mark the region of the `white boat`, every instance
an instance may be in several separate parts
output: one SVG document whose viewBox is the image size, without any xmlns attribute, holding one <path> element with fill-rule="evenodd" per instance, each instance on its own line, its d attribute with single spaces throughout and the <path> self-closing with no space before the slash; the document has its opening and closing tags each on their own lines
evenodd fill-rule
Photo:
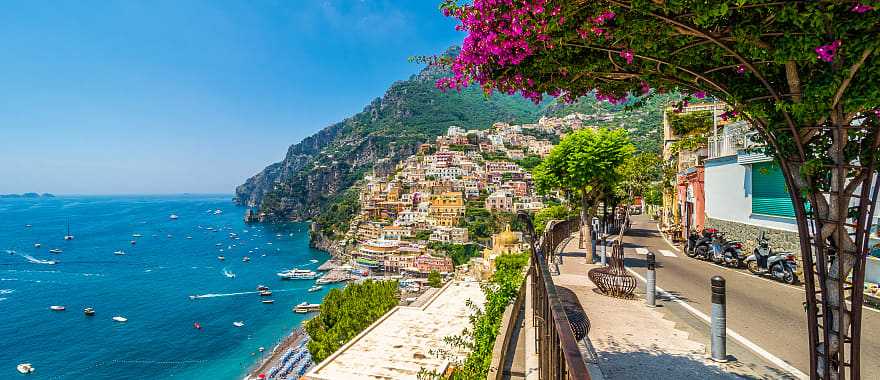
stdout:
<svg viewBox="0 0 880 380">
<path fill-rule="evenodd" d="M 60 249 L 56 248 L 52 249 L 50 249 L 49 252 L 54 254 L 58 254 L 64 252 Z"/>
<path fill-rule="evenodd" d="M 31 373 L 35 371 L 35 368 L 29 363 L 20 363 L 22 364 L 18 364 L 16 368 L 19 373 L 23 374 L 27 374 Z"/>
<path fill-rule="evenodd" d="M 218 209 L 215 209 L 213 213 L 214 215 L 218 215 L 222 214 L 222 210 Z"/>
<path fill-rule="evenodd" d="M 121 250 L 118 250 L 114 252 L 114 255 L 119 255 L 119 256 L 127 254 L 125 252 Z"/>
<path fill-rule="evenodd" d="M 307 313 L 312 312 L 316 312 L 320 310 L 320 304 L 310 304 L 306 302 L 303 302 L 299 304 L 292 310 L 296 313 L 304 314 Z"/>
<path fill-rule="evenodd" d="M 39 243 L 35 243 L 34 246 L 34 248 L 40 248 L 41 246 L 41 244 Z"/>
<path fill-rule="evenodd" d="M 132 237 L 136 238 L 143 237 L 143 235 L 138 233 L 134 233 L 136 234 L 132 234 Z"/>
<path fill-rule="evenodd" d="M 317 273 L 313 271 L 304 269 L 292 269 L 286 271 L 277 273 L 277 275 L 283 279 L 307 279 L 305 280 L 313 279 L 317 277 Z"/>
<path fill-rule="evenodd" d="M 95 311 L 93 308 L 89 307 L 88 307 L 83 310 L 83 311 L 86 316 L 93 316 L 95 315 Z"/>
<path fill-rule="evenodd" d="M 54 305 L 49 307 L 49 309 L 53 311 L 62 311 L 66 310 L 66 308 L 65 306 L 57 305 Z"/>
<path fill-rule="evenodd" d="M 186 236 L 186 239 L 192 239 L 192 236 Z"/>
<path fill-rule="evenodd" d="M 30 228 L 33 226 L 30 224 L 26 224 L 25 226 L 26 228 Z"/>
<path fill-rule="evenodd" d="M 118 322 L 123 323 L 128 321 L 128 319 L 124 317 L 120 316 L 115 316 L 111 318 L 113 319 L 111 320 Z"/>
<path fill-rule="evenodd" d="M 308 261 L 312 262 L 310 263 L 317 263 L 320 261 L 312 259 Z"/>
<path fill-rule="evenodd" d="M 218 256 L 218 258 L 217 256 L 218 260 L 223 261 L 225 260 L 225 257 L 223 256 Z"/>
<path fill-rule="evenodd" d="M 244 322 L 242 321 L 237 321 L 233 322 L 233 324 L 235 327 L 242 327 L 244 326 Z"/>
<path fill-rule="evenodd" d="M 169 219 L 173 220 L 177 220 L 179 217 L 175 214 L 171 214 L 169 217 Z"/>
<path fill-rule="evenodd" d="M 242 258 L 242 261 L 245 262 L 249 262 L 250 260 L 250 258 L 246 256 Z"/>
<path fill-rule="evenodd" d="M 321 290 L 323 287 L 319 285 L 317 285 L 310 287 L 308 290 L 308 292 L 315 292 Z"/>
<path fill-rule="evenodd" d="M 74 238 L 74 236 L 70 234 L 70 227 L 68 222 L 67 227 L 67 235 L 64 236 L 64 240 L 73 240 Z"/>
<path fill-rule="evenodd" d="M 131 240 L 131 245 L 136 245 L 136 240 Z"/>
</svg>

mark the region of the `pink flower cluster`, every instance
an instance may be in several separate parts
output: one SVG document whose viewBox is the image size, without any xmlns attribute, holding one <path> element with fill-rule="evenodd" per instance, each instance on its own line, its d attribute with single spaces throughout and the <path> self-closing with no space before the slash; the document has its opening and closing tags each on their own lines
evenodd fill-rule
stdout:
<svg viewBox="0 0 880 380">
<path fill-rule="evenodd" d="M 727 111 L 719 115 L 720 116 L 722 120 L 726 121 L 735 117 L 738 115 L 738 112 L 734 110 L 730 111 Z"/>
<path fill-rule="evenodd" d="M 736 73 L 741 75 L 745 73 L 746 69 L 745 65 L 744 65 L 741 64 L 736 67 Z"/>
<path fill-rule="evenodd" d="M 860 4 L 862 3 L 858 3 L 850 10 L 853 12 L 861 14 L 874 10 L 874 8 L 868 5 Z"/>
<path fill-rule="evenodd" d="M 519 89 L 525 97 L 539 102 L 542 94 L 531 89 L 534 80 L 517 76 L 492 80 L 482 69 L 488 65 L 496 65 L 501 67 L 518 65 L 533 54 L 537 48 L 553 48 L 548 31 L 550 22 L 557 21 L 561 23 L 565 21 L 563 17 L 555 17 L 562 11 L 558 7 L 548 12 L 544 9 L 548 0 L 474 0 L 472 4 L 451 8 L 444 8 L 444 14 L 458 18 L 462 22 L 456 29 L 469 32 L 463 42 L 459 56 L 455 58 L 451 65 L 453 77 L 437 80 L 436 87 L 443 89 L 460 89 L 476 82 L 486 87 L 494 87 L 506 93 L 514 93 Z"/>
<path fill-rule="evenodd" d="M 543 85 L 539 86 L 534 78 L 528 78 L 516 68 L 539 51 L 555 49 L 559 42 L 557 35 L 560 26 L 568 20 L 564 5 L 552 7 L 550 0 L 470 0 L 461 5 L 455 0 L 446 0 L 442 8 L 444 15 L 458 19 L 460 23 L 456 29 L 467 33 L 463 41 L 459 55 L 449 62 L 452 76 L 436 80 L 435 86 L 441 90 L 460 89 L 476 83 L 489 93 L 495 90 L 508 94 L 518 93 L 538 104 L 545 93 L 572 101 L 585 94 L 574 94 Z M 616 16 L 611 10 L 605 10 L 594 17 L 590 17 L 583 28 L 576 30 L 581 38 L 588 38 L 592 35 L 607 37 L 610 33 L 606 28 L 610 27 Z M 617 104 L 626 101 L 626 95 L 596 94 L 597 98 Z M 633 51 L 628 49 L 621 52 L 621 57 L 628 63 L 632 63 L 634 56 Z M 559 75 L 565 77 L 569 74 L 565 68 L 558 68 Z"/>
<path fill-rule="evenodd" d="M 616 17 L 615 13 L 609 10 L 607 10 L 596 16 L 591 19 L 592 23 L 588 31 L 584 29 L 578 29 L 579 36 L 583 39 L 587 39 L 590 37 L 589 32 L 597 36 L 601 36 L 605 34 L 606 30 L 601 27 L 612 21 Z"/>
<path fill-rule="evenodd" d="M 706 92 L 702 91 L 698 91 L 694 93 L 691 95 L 698 99 L 704 99 L 706 96 Z"/>
<path fill-rule="evenodd" d="M 842 41 L 838 39 L 827 45 L 823 45 L 814 49 L 817 54 L 817 58 L 829 63 L 833 61 L 838 48 L 842 45 Z"/>
<path fill-rule="evenodd" d="M 600 101 L 606 101 L 614 105 L 622 104 L 626 102 L 628 98 L 626 95 L 620 96 L 612 94 L 604 93 L 601 91 L 595 91 L 595 98 Z"/>
<path fill-rule="evenodd" d="M 628 64 L 632 64 L 634 56 L 634 54 L 633 50 L 629 49 L 624 49 L 619 52 L 620 57 L 624 58 L 624 59 L 627 63 Z"/>
</svg>

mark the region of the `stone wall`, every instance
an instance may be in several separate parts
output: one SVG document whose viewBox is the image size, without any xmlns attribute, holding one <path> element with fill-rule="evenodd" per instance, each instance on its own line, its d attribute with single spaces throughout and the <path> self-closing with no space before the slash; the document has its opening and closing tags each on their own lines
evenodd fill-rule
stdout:
<svg viewBox="0 0 880 380">
<path fill-rule="evenodd" d="M 798 263 L 798 272 L 802 273 L 802 266 L 799 243 L 799 238 L 797 233 L 783 230 L 773 229 L 747 224 L 711 218 L 707 216 L 706 221 L 706 228 L 716 228 L 724 234 L 727 239 L 740 241 L 743 243 L 744 251 L 747 255 L 751 254 L 756 246 L 756 239 L 760 231 L 765 231 L 770 244 L 774 251 L 786 251 L 795 253 L 796 259 Z"/>
</svg>

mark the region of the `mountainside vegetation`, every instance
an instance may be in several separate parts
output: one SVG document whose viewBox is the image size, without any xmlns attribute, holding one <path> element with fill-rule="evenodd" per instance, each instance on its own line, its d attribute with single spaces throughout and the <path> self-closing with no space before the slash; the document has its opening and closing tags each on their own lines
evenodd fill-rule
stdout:
<svg viewBox="0 0 880 380">
<path fill-rule="evenodd" d="M 497 92 L 488 97 L 476 86 L 445 92 L 435 89 L 435 81 L 449 73 L 436 66 L 429 66 L 406 80 L 394 82 L 382 97 L 374 100 L 360 112 L 340 122 L 329 126 L 289 148 L 283 160 L 268 166 L 236 189 L 236 201 L 263 214 L 262 220 L 268 222 L 312 219 L 320 227 L 315 229 L 331 239 L 346 231 L 350 217 L 358 212 L 357 192 L 350 191 L 366 173 L 372 171 L 379 175 L 389 174 L 401 159 L 416 153 L 420 144 L 431 141 L 453 125 L 468 129 L 486 129 L 496 122 L 519 124 L 536 122 L 543 116 L 558 117 L 578 112 L 590 115 L 584 125 L 627 129 L 636 147 L 642 151 L 658 152 L 661 144 L 662 108 L 675 96 L 663 95 L 648 98 L 638 111 L 625 104 L 614 105 L 586 96 L 569 105 L 552 99 L 536 105 L 518 95 L 509 96 Z M 529 169 L 538 165 L 537 157 L 527 157 L 522 164 Z M 455 54 L 458 49 L 451 49 L 449 54 Z"/>
<path fill-rule="evenodd" d="M 530 123 L 539 119 L 542 107 L 520 97 L 497 94 L 488 97 L 477 87 L 444 93 L 435 88 L 434 82 L 447 72 L 435 67 L 429 67 L 408 79 L 393 83 L 383 97 L 374 100 L 359 113 L 341 122 L 332 125 L 290 147 L 284 160 L 269 166 L 236 189 L 236 202 L 259 209 L 267 221 L 298 220 L 312 218 L 322 213 L 333 200 L 349 198 L 338 196 L 372 169 L 379 175 L 389 173 L 401 159 L 415 153 L 419 145 L 432 140 L 453 125 L 469 129 L 486 129 L 495 122 Z"/>
</svg>

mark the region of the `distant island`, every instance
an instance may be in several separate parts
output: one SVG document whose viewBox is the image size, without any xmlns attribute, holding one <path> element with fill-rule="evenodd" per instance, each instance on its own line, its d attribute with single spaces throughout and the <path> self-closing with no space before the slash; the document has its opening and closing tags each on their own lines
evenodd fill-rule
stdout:
<svg viewBox="0 0 880 380">
<path fill-rule="evenodd" d="M 18 194 L 0 194 L 0 198 L 54 198 L 55 195 L 48 193 L 42 193 L 42 194 L 31 192 L 26 193 Z"/>
</svg>

